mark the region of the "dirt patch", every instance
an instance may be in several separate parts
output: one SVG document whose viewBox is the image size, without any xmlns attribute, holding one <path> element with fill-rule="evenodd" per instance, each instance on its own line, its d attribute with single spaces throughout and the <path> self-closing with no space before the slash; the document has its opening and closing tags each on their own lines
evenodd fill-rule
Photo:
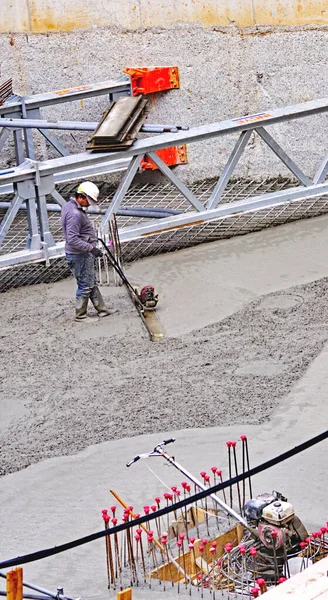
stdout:
<svg viewBox="0 0 328 600">
<path fill-rule="evenodd" d="M 114 305 L 120 309 L 119 314 L 101 321 L 95 317 L 88 325 L 72 322 L 72 284 L 66 282 L 15 290 L 2 294 L 2 316 L 0 357 L 2 366 L 0 380 L 2 386 L 1 475 L 12 472 L 49 457 L 72 454 L 92 444 L 112 439 L 175 429 L 235 424 L 257 424 L 265 422 L 281 399 L 302 375 L 328 339 L 328 278 L 261 297 L 221 322 L 160 343 L 151 343 L 130 301 L 122 289 L 107 289 Z"/>
</svg>

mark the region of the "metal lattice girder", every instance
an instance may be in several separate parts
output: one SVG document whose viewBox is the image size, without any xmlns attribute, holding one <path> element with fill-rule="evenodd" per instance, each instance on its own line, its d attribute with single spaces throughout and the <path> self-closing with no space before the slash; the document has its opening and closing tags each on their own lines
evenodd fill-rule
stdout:
<svg viewBox="0 0 328 600">
<path fill-rule="evenodd" d="M 313 184 L 319 184 L 324 182 L 328 174 L 328 156 L 326 156 L 324 160 L 322 162 L 313 180 Z"/>
<path fill-rule="evenodd" d="M 142 155 L 167 147 L 188 143 L 192 143 L 231 133 L 269 125 L 317 114 L 328 110 L 328 98 L 275 110 L 271 112 L 257 114 L 217 123 L 192 128 L 187 131 L 179 131 L 175 133 L 166 133 L 135 142 L 131 148 L 122 152 L 91 154 L 87 152 L 75 155 L 43 161 L 39 163 L 39 170 L 41 175 L 59 174 L 78 168 L 94 166 L 96 170 L 104 163 L 109 163 L 133 156 Z M 25 178 L 30 179 L 34 177 L 35 169 L 28 168 L 12 175 L 0 175 L 0 184 L 10 184 Z"/>
<path fill-rule="evenodd" d="M 122 94 L 131 94 L 131 84 L 130 79 L 127 75 L 122 75 L 115 79 L 102 82 L 96 84 L 84 85 L 64 90 L 59 90 L 52 92 L 24 97 L 25 104 L 27 109 L 37 108 L 84 99 L 101 95 Z M 0 115 L 4 115 L 15 112 L 20 113 L 21 107 L 21 100 L 14 100 L 0 107 Z"/>
</svg>

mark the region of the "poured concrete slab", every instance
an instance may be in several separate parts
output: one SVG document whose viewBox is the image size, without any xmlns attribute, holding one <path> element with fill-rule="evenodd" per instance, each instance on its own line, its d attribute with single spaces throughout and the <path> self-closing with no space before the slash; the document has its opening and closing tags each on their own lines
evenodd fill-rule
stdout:
<svg viewBox="0 0 328 600">
<path fill-rule="evenodd" d="M 277 407 L 272 419 L 262 426 L 232 427 L 172 431 L 103 443 L 72 456 L 47 460 L 2 478 L 0 492 L 0 518 L 2 533 L 0 560 L 58 545 L 102 529 L 101 510 L 110 506 L 113 501 L 108 489 L 113 488 L 121 497 L 141 512 L 144 504 L 150 504 L 158 493 L 162 494 L 166 486 L 178 485 L 184 477 L 161 459 L 139 462 L 128 470 L 124 463 L 140 452 L 146 452 L 165 437 L 174 436 L 176 441 L 172 449 L 177 460 L 196 475 L 203 469 L 209 471 L 213 464 L 223 469 L 227 477 L 227 464 L 225 443 L 228 439 L 237 440 L 242 433 L 249 437 L 251 462 L 254 466 L 320 433 L 327 428 L 328 358 L 328 344 L 292 391 Z M 326 500 L 327 480 L 327 441 L 318 445 L 254 478 L 253 485 L 255 494 L 276 489 L 286 495 L 294 505 L 297 513 L 311 532 L 325 523 L 327 516 Z M 99 540 L 67 552 L 24 566 L 25 579 L 53 589 L 61 583 L 68 595 L 92 599 L 108 597 L 106 574 L 104 540 Z M 134 593 L 134 597 L 155 600 L 163 595 L 148 589 Z M 175 597 L 174 589 L 168 597 Z"/>
</svg>

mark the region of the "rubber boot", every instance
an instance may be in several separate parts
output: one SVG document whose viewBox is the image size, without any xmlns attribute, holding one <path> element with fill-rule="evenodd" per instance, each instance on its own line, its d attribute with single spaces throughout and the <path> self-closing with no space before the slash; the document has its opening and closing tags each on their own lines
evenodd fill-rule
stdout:
<svg viewBox="0 0 328 600">
<path fill-rule="evenodd" d="M 78 298 L 77 297 L 76 302 L 75 321 L 80 321 L 86 319 L 87 317 L 87 312 L 88 298 Z"/>
<path fill-rule="evenodd" d="M 93 291 L 90 297 L 90 299 L 94 306 L 97 312 L 99 317 L 104 317 L 109 316 L 117 312 L 117 309 L 108 309 L 106 306 L 98 287 L 96 287 Z"/>
</svg>

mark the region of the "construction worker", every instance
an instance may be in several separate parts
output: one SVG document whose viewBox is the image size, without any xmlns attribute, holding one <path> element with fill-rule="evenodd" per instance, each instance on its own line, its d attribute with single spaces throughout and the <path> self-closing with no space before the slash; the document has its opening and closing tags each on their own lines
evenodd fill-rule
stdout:
<svg viewBox="0 0 328 600">
<path fill-rule="evenodd" d="M 98 241 L 95 229 L 85 212 L 89 206 L 97 206 L 99 197 L 99 189 L 95 184 L 89 181 L 85 181 L 79 185 L 73 197 L 62 207 L 61 220 L 65 238 L 65 249 L 67 262 L 69 267 L 76 279 L 78 287 L 76 293 L 76 314 L 75 319 L 79 321 L 87 318 L 87 306 L 90 299 L 100 317 L 108 316 L 117 311 L 107 309 L 97 284 L 95 270 L 95 258 L 102 256 L 102 252 L 97 246 Z"/>
</svg>

